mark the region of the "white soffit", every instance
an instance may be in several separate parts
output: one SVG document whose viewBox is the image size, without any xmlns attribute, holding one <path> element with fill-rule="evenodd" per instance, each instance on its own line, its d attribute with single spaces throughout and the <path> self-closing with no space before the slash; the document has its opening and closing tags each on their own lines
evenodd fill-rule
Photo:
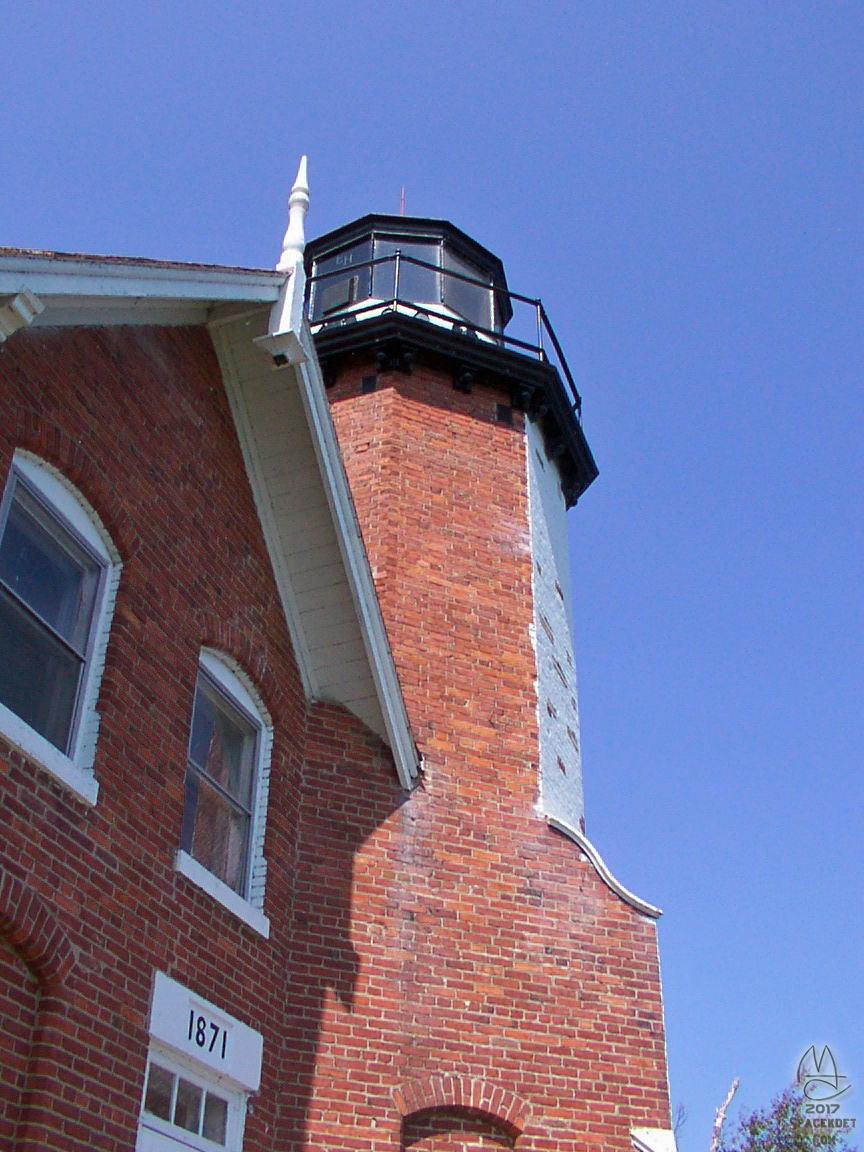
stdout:
<svg viewBox="0 0 864 1152">
<path fill-rule="evenodd" d="M 181 325 L 206 323 L 215 305 L 230 305 L 236 309 L 277 300 L 283 277 L 276 272 L 200 265 L 0 248 L 0 297 L 13 296 L 25 288 L 39 299 L 45 310 L 33 320 L 34 326 L 145 324 Z"/>
<path fill-rule="evenodd" d="M 214 319 L 211 328 L 291 634 L 309 696 L 342 704 L 392 747 L 403 786 L 409 787 L 418 770 L 416 755 L 347 486 L 319 370 L 309 341 L 305 363 L 277 368 L 260 338 L 268 335 L 268 310 L 262 309 L 250 315 Z"/>
</svg>

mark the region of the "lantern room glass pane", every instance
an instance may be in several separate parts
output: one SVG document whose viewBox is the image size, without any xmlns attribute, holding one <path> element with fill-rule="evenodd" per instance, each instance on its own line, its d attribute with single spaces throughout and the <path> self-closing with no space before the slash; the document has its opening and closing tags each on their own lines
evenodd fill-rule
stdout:
<svg viewBox="0 0 864 1152">
<path fill-rule="evenodd" d="M 367 239 L 316 261 L 313 268 L 313 274 L 316 278 L 314 286 L 312 321 L 324 319 L 327 315 L 341 311 L 369 297 L 371 284 L 371 268 L 360 266 L 372 259 L 372 239 Z"/>
<path fill-rule="evenodd" d="M 444 251 L 444 289 L 443 298 L 445 305 L 464 318 L 474 326 L 489 329 L 493 327 L 492 301 L 492 288 L 483 284 L 472 284 L 445 273 L 452 272 L 478 281 L 483 277 L 478 269 L 462 259 L 445 246 Z"/>
<path fill-rule="evenodd" d="M 393 257 L 398 250 L 405 259 L 400 260 L 398 294 L 398 300 L 437 305 L 441 300 L 440 272 L 436 269 L 420 267 L 411 263 L 412 259 L 435 265 L 439 264 L 440 245 L 435 243 L 419 243 L 401 239 L 375 237 L 375 258 Z M 381 265 L 376 265 L 373 281 L 373 297 L 385 301 L 397 296 L 395 280 L 395 259 Z"/>
</svg>

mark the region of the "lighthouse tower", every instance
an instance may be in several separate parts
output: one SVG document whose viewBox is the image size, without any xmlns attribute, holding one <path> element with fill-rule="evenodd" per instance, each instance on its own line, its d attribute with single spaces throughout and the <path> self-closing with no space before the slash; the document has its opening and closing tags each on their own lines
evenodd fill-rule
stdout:
<svg viewBox="0 0 864 1152">
<path fill-rule="evenodd" d="M 572 645 L 565 513 L 598 474 L 581 427 L 579 397 L 541 303 L 509 293 L 501 260 L 446 221 L 370 215 L 315 241 L 307 250 L 309 316 L 365 540 L 405 691 L 416 703 L 417 738 L 428 768 L 455 797 L 483 786 L 521 797 L 519 802 L 580 829 L 583 823 L 579 721 Z M 488 748 L 488 759 L 468 774 L 435 749 L 457 747 L 459 731 Z M 523 309 L 533 343 L 506 334 L 515 306 Z M 516 755 L 513 738 L 526 745 L 517 766 L 504 773 L 500 759 Z"/>
<path fill-rule="evenodd" d="M 318 1057 L 306 1120 L 309 1148 L 444 1149 L 672 1149 L 655 909 L 618 884 L 585 834 L 577 690 L 565 517 L 598 474 L 581 423 L 581 399 L 541 302 L 510 290 L 500 259 L 446 220 L 370 215 L 309 242 L 295 272 L 306 281 L 304 305 L 358 521 L 421 768 L 414 786 L 371 829 L 354 854 L 350 914 L 353 973 L 350 1002 L 325 1005 L 319 1024 Z"/>
</svg>

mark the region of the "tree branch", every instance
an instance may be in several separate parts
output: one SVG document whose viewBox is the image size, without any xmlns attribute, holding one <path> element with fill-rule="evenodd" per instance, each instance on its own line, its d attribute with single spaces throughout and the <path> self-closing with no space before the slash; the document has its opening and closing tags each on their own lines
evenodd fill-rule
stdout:
<svg viewBox="0 0 864 1152">
<path fill-rule="evenodd" d="M 727 1112 L 730 1104 L 739 1086 L 740 1081 L 737 1076 L 733 1081 L 730 1087 L 725 1099 L 720 1107 L 716 1111 L 711 1143 L 710 1148 L 710 1152 L 718 1152 L 723 1125 L 725 1121 Z"/>
</svg>

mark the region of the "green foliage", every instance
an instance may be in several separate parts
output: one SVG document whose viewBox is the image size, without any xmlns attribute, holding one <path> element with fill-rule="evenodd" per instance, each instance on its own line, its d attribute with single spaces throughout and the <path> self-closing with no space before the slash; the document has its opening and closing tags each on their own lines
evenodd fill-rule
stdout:
<svg viewBox="0 0 864 1152">
<path fill-rule="evenodd" d="M 803 1106 L 806 1102 L 798 1085 L 788 1089 L 774 1099 L 769 1108 L 740 1117 L 727 1136 L 724 1132 L 717 1152 L 824 1152 L 857 1152 L 857 1143 L 848 1142 L 857 1137 L 857 1129 L 829 1127 L 822 1127 L 830 1118 L 805 1113 Z"/>
</svg>

